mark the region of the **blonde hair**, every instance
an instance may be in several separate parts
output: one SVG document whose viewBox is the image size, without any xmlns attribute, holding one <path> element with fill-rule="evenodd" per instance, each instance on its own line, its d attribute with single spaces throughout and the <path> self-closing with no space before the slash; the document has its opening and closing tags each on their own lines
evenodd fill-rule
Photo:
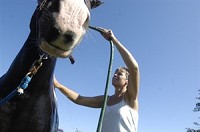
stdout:
<svg viewBox="0 0 200 132">
<path fill-rule="evenodd" d="M 128 79 L 129 73 L 129 69 L 126 67 L 120 67 L 117 69 L 123 72 L 125 72 L 126 78 L 127 79 Z"/>
</svg>

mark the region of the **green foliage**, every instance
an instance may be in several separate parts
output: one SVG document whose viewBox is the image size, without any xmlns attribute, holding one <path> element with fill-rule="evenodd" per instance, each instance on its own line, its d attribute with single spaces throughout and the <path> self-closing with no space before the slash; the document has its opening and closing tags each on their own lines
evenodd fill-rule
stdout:
<svg viewBox="0 0 200 132">
<path fill-rule="evenodd" d="M 200 110 L 200 90 L 198 90 L 199 92 L 199 97 L 197 97 L 195 98 L 199 101 L 196 103 L 195 109 L 194 107 L 193 112 L 199 112 Z M 198 127 L 198 129 L 185 128 L 188 130 L 185 132 L 200 132 L 200 128 L 199 130 L 200 126 L 200 124 L 197 122 L 193 122 L 194 125 Z M 199 118 L 200 120 L 200 117 Z"/>
<path fill-rule="evenodd" d="M 76 131 L 74 132 L 82 132 L 76 128 Z"/>
<path fill-rule="evenodd" d="M 185 132 L 200 132 L 200 129 L 196 130 L 195 129 L 185 128 L 188 130 Z"/>
</svg>

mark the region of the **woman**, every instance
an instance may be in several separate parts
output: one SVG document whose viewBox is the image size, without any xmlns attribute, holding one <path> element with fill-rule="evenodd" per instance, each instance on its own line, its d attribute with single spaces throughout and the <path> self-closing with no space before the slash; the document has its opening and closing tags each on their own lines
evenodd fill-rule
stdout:
<svg viewBox="0 0 200 132">
<path fill-rule="evenodd" d="M 119 41 L 114 35 L 112 31 L 103 28 L 99 28 L 105 33 L 102 34 L 104 38 L 108 40 L 112 40 L 114 45 L 115 45 L 121 56 L 127 68 L 123 67 L 117 68 L 112 79 L 112 85 L 113 85 L 115 89 L 115 93 L 111 96 L 108 97 L 108 100 L 104 116 L 104 118 L 102 126 L 102 132 L 135 132 L 137 131 L 138 121 L 138 101 L 139 81 L 140 79 L 139 68 L 138 64 L 132 55 Z M 61 84 L 54 77 L 54 84 L 56 88 L 57 88 L 64 94 L 72 101 L 77 104 L 89 107 L 97 108 L 101 108 L 103 106 L 104 96 L 104 95 L 89 97 L 82 96 L 77 93 L 74 91 L 66 87 Z"/>
</svg>

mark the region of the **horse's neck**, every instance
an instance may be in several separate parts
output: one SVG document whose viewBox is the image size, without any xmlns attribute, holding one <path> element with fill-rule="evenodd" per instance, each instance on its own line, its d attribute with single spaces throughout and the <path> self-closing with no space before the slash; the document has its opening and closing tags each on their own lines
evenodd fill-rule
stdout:
<svg viewBox="0 0 200 132">
<path fill-rule="evenodd" d="M 39 59 L 40 55 L 44 53 L 44 52 L 41 51 L 38 46 L 37 39 L 35 38 L 36 34 L 32 32 L 31 32 L 28 38 L 20 51 L 12 63 L 10 67 L 6 73 L 0 80 L 5 82 L 1 83 L 0 84 L 4 84 L 5 85 L 1 87 L 5 87 L 9 86 L 8 89 L 12 89 L 17 87 L 23 78 L 29 71 L 29 70 L 34 62 L 35 61 Z M 35 85 L 40 85 L 47 81 L 50 81 L 52 78 L 53 73 L 56 61 L 56 58 L 52 57 L 48 57 L 48 59 L 43 61 L 43 64 L 36 74 L 32 79 L 33 82 L 38 84 Z"/>
</svg>

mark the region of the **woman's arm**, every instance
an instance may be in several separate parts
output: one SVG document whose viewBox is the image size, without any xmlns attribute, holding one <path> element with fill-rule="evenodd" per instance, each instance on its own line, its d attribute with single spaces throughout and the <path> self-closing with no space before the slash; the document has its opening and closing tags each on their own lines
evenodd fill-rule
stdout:
<svg viewBox="0 0 200 132">
<path fill-rule="evenodd" d="M 54 78 L 54 86 L 60 90 L 65 96 L 73 102 L 77 104 L 85 106 L 94 108 L 98 108 L 102 107 L 103 101 L 104 97 L 103 99 L 103 96 L 87 97 L 82 96 L 80 95 L 76 92 L 63 85 L 59 83 L 55 77 Z"/>
<path fill-rule="evenodd" d="M 129 51 L 129 50 L 122 45 L 120 41 L 116 38 L 111 30 L 109 30 L 101 28 L 102 31 L 104 31 L 103 36 L 108 40 L 112 40 L 113 44 L 115 45 L 121 56 L 124 62 L 128 68 L 129 69 L 128 84 L 127 90 L 128 96 L 128 98 L 130 102 L 131 107 L 134 107 L 134 109 L 138 109 L 138 101 L 139 83 L 140 79 L 139 68 L 138 64 L 136 60 L 133 56 Z"/>
</svg>

